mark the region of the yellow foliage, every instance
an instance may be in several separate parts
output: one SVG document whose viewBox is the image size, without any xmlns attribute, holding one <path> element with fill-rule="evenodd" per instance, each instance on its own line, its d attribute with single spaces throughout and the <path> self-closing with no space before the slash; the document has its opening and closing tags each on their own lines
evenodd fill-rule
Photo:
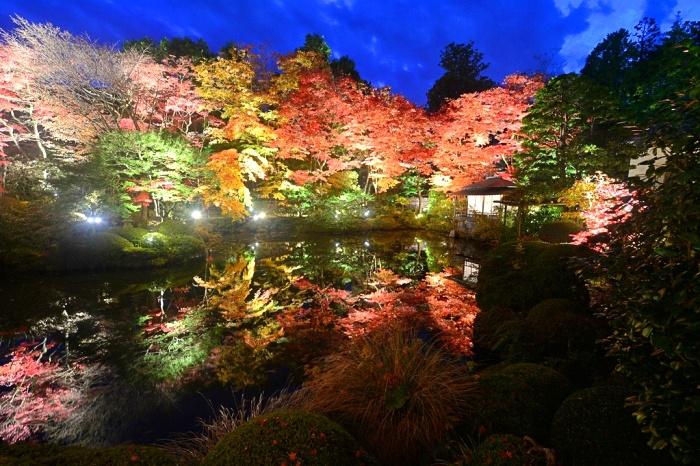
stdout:
<svg viewBox="0 0 700 466">
<path fill-rule="evenodd" d="M 215 182 L 210 186 L 206 186 L 200 190 L 205 204 L 218 206 L 223 213 L 235 219 L 244 218 L 247 214 L 246 207 L 252 205 L 250 193 L 244 183 L 243 174 L 239 160 L 239 153 L 234 149 L 228 149 L 211 155 L 206 167 L 215 174 Z"/>
<path fill-rule="evenodd" d="M 203 62 L 193 67 L 198 83 L 197 90 L 200 96 L 208 102 L 210 110 L 222 110 L 223 118 L 229 118 L 235 115 L 250 113 L 255 114 L 260 105 L 260 99 L 253 90 L 255 72 L 249 60 L 217 58 L 217 59 Z"/>
<path fill-rule="evenodd" d="M 324 56 L 315 51 L 305 51 L 299 50 L 279 60 L 278 65 L 281 73 L 272 79 L 270 91 L 270 96 L 272 100 L 278 101 L 298 89 L 299 77 L 302 73 L 315 70 L 331 72 L 328 63 Z"/>
</svg>

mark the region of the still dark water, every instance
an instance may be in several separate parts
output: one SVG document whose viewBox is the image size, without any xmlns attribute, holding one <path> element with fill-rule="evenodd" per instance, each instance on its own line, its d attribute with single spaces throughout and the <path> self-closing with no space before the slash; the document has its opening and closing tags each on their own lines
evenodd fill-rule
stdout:
<svg viewBox="0 0 700 466">
<path fill-rule="evenodd" d="M 292 240 L 251 239 L 244 241 L 225 239 L 208 260 L 178 269 L 54 275 L 9 275 L 0 280 L 0 438 L 9 441 L 33 439 L 63 443 L 106 445 L 127 442 L 154 442 L 197 427 L 197 418 L 208 418 L 219 405 L 231 405 L 243 393 L 269 392 L 298 385 L 306 360 L 297 352 L 286 351 L 285 338 L 276 335 L 275 313 L 290 305 L 305 306 L 289 284 L 302 278 L 322 288 L 330 287 L 354 293 L 363 291 L 377 270 L 390 270 L 402 277 L 419 279 L 429 272 L 439 272 L 448 267 L 463 268 L 466 256 L 478 256 L 479 248 L 439 236 L 410 232 L 381 233 L 358 236 L 299 237 Z M 276 338 L 276 345 L 257 345 Z M 209 288 L 198 286 L 207 281 Z"/>
</svg>

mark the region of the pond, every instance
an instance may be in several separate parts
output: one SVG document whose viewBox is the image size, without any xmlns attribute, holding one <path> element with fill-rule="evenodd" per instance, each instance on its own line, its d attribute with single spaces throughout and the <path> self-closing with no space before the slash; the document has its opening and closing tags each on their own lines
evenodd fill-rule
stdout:
<svg viewBox="0 0 700 466">
<path fill-rule="evenodd" d="M 7 275 L 0 283 L 0 437 L 7 441 L 30 439 L 55 442 L 107 445 L 125 442 L 152 443 L 196 428 L 198 419 L 210 417 L 219 405 L 231 405 L 243 394 L 269 393 L 301 384 L 307 366 L 348 338 L 361 333 L 387 315 L 422 319 L 428 331 L 444 330 L 441 334 L 463 335 L 473 316 L 464 311 L 463 287 L 446 278 L 450 275 L 462 278 L 466 255 L 477 256 L 480 248 L 443 237 L 413 232 L 383 232 L 358 236 L 301 237 L 283 240 L 266 238 L 221 241 L 207 260 L 180 269 L 38 276 Z M 450 343 L 467 354 L 462 336 Z"/>
</svg>

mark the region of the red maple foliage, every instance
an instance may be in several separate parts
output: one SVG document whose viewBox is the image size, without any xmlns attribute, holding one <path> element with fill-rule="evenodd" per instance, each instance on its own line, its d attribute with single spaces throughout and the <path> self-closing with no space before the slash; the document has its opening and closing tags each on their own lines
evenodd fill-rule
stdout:
<svg viewBox="0 0 700 466">
<path fill-rule="evenodd" d="M 66 368 L 61 366 L 58 360 L 52 360 L 47 355 L 54 347 L 53 343 L 44 344 L 37 342 L 24 342 L 13 348 L 9 355 L 9 361 L 0 366 L 0 439 L 9 443 L 30 439 L 49 421 L 60 421 L 69 415 L 70 409 L 67 403 L 74 395 L 72 390 L 64 383 L 68 373 Z"/>
<path fill-rule="evenodd" d="M 432 120 L 433 129 L 437 136 L 437 145 L 434 157 L 435 164 L 438 168 L 441 183 L 447 190 L 455 190 L 474 182 L 494 172 L 494 164 L 500 160 L 507 163 L 510 157 L 520 149 L 519 134 L 521 123 L 534 95 L 544 84 L 543 78 L 539 76 L 510 75 L 506 77 L 502 86 L 485 91 L 466 94 L 448 103 Z"/>
</svg>

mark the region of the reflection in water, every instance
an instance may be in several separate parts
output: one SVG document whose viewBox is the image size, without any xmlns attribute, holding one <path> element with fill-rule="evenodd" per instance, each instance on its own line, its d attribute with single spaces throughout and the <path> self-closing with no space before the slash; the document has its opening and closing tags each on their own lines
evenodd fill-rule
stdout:
<svg viewBox="0 0 700 466">
<path fill-rule="evenodd" d="M 128 441 L 147 442 L 162 438 L 170 432 L 192 429 L 195 419 L 210 414 L 210 404 L 232 402 L 231 390 L 280 388 L 286 384 L 298 385 L 308 364 L 354 335 L 363 333 L 382 320 L 405 317 L 442 337 L 456 352 L 468 353 L 468 335 L 473 311 L 461 288 L 440 272 L 462 261 L 453 255 L 455 245 L 444 240 L 383 233 L 372 236 L 230 243 L 215 254 L 213 263 L 174 271 L 50 277 L 7 277 L 0 289 L 0 300 L 4 306 L 0 324 L 0 438 L 11 442 L 32 438 L 57 442 L 102 445 Z"/>
</svg>

